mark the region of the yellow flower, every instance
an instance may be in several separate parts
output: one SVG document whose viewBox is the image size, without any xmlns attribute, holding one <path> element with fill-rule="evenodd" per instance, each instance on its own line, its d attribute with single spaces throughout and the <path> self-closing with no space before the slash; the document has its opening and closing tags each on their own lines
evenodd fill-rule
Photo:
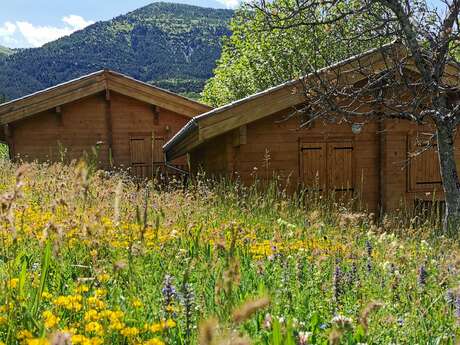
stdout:
<svg viewBox="0 0 460 345">
<path fill-rule="evenodd" d="M 101 309 L 100 310 L 105 308 L 105 304 L 102 300 L 101 302 L 97 297 L 93 297 L 93 296 L 88 298 L 88 305 L 93 308 L 97 309 Z"/>
<path fill-rule="evenodd" d="M 60 320 L 59 318 L 54 315 L 51 311 L 44 311 L 42 315 L 43 315 L 44 320 L 44 324 L 46 328 L 51 329 L 49 328 L 53 328 L 57 325 Z"/>
<path fill-rule="evenodd" d="M 138 335 L 139 333 L 139 329 L 135 327 L 129 327 L 122 329 L 120 333 L 124 336 L 127 337 L 134 337 Z"/>
<path fill-rule="evenodd" d="M 98 276 L 98 280 L 102 283 L 105 283 L 110 280 L 110 275 L 106 273 L 104 273 Z"/>
<path fill-rule="evenodd" d="M 8 320 L 7 319 L 6 317 L 2 316 L 0 316 L 0 325 L 2 325 L 6 324 Z"/>
<path fill-rule="evenodd" d="M 14 278 L 10 280 L 8 284 L 8 285 L 11 289 L 15 289 L 18 285 L 19 284 L 19 280 L 18 278 Z"/>
<path fill-rule="evenodd" d="M 132 306 L 137 309 L 142 307 L 143 305 L 142 301 L 138 298 L 134 298 L 132 302 Z"/>
<path fill-rule="evenodd" d="M 84 293 L 89 291 L 89 287 L 86 285 L 81 285 L 77 287 L 76 286 L 75 292 L 78 294 Z"/>
<path fill-rule="evenodd" d="M 165 328 L 172 328 L 176 327 L 176 322 L 174 320 L 170 319 L 169 319 L 167 320 L 166 320 L 165 324 Z"/>
<path fill-rule="evenodd" d="M 49 345 L 49 343 L 47 339 L 45 338 L 36 338 L 32 339 L 27 339 L 25 343 L 27 345 Z"/>
<path fill-rule="evenodd" d="M 81 310 L 82 309 L 82 305 L 81 303 L 82 299 L 82 295 L 73 295 L 75 296 L 69 295 L 71 296 L 60 296 L 53 301 L 54 304 L 59 307 L 62 307 L 68 310 L 77 311 L 77 312 Z"/>
<path fill-rule="evenodd" d="M 16 336 L 18 340 L 23 340 L 32 338 L 33 336 L 31 332 L 27 330 L 20 330 L 17 334 L 17 336 Z"/>
<path fill-rule="evenodd" d="M 157 338 L 153 338 L 148 340 L 143 343 L 145 345 L 164 345 L 165 343 Z"/>
<path fill-rule="evenodd" d="M 106 289 L 98 288 L 100 289 L 96 289 L 95 292 L 95 296 L 97 297 L 101 297 L 106 295 L 107 294 L 107 290 Z"/>
<path fill-rule="evenodd" d="M 46 300 L 50 300 L 52 298 L 52 294 L 51 294 L 48 292 L 44 291 L 42 294 L 42 298 Z"/>
<path fill-rule="evenodd" d="M 84 318 L 85 321 L 98 321 L 100 318 L 100 316 L 97 310 L 92 309 L 90 310 L 89 310 L 85 313 Z"/>
<path fill-rule="evenodd" d="M 166 320 L 162 320 L 161 322 L 152 324 L 146 327 L 150 332 L 155 333 L 161 331 L 165 329 L 172 328 L 176 327 L 176 323 L 174 320 L 170 319 Z"/>
<path fill-rule="evenodd" d="M 102 334 L 103 330 L 103 329 L 102 325 L 98 322 L 89 322 L 85 327 L 85 331 L 89 333 L 91 333 Z"/>
</svg>

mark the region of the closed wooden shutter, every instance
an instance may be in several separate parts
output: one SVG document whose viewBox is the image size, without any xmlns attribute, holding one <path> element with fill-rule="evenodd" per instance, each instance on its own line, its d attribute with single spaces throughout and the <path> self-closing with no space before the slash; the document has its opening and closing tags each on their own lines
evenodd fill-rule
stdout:
<svg viewBox="0 0 460 345">
<path fill-rule="evenodd" d="M 152 173 L 152 163 L 151 136 L 137 136 L 130 138 L 131 170 L 132 174 L 136 177 L 142 178 L 146 178 L 151 177 Z"/>
<path fill-rule="evenodd" d="M 409 189 L 412 191 L 421 191 L 430 192 L 438 190 L 442 187 L 442 182 L 440 173 L 439 160 L 436 143 L 431 145 L 434 146 L 428 149 L 426 147 L 427 143 L 416 137 L 409 137 L 409 155 L 410 159 L 409 180 Z"/>
<path fill-rule="evenodd" d="M 351 142 L 339 142 L 335 143 L 328 143 L 328 189 L 335 192 L 353 192 L 354 188 L 353 167 L 353 146 Z"/>
<path fill-rule="evenodd" d="M 317 143 L 313 144 L 307 143 L 303 143 L 301 149 L 301 167 L 303 175 L 303 180 L 304 186 L 308 189 L 312 189 L 322 191 L 326 189 L 326 181 L 327 177 L 326 166 L 326 144 L 322 143 Z"/>
</svg>

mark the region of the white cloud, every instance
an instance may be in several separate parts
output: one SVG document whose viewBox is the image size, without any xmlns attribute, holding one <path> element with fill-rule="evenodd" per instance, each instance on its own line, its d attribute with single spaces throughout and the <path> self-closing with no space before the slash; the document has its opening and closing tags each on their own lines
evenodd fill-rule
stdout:
<svg viewBox="0 0 460 345">
<path fill-rule="evenodd" d="M 218 1 L 226 6 L 226 8 L 230 9 L 234 9 L 238 7 L 240 4 L 240 0 L 218 0 Z"/>
<path fill-rule="evenodd" d="M 38 26 L 26 21 L 15 21 L 17 23 L 5 22 L 3 26 L 0 26 L 0 42 L 7 45 L 17 42 L 19 37 L 27 46 L 38 47 L 44 44 L 70 34 L 78 30 L 80 30 L 94 23 L 93 21 L 89 21 L 78 15 L 70 15 L 62 18 L 62 22 L 66 25 L 62 27 L 46 26 Z"/>
<path fill-rule="evenodd" d="M 17 29 L 15 24 L 14 24 L 10 22 L 6 22 L 1 26 L 0 27 L 0 43 L 2 43 L 6 45 L 12 44 L 16 41 L 13 37 Z"/>
<path fill-rule="evenodd" d="M 76 30 L 80 30 L 94 23 L 93 21 L 88 21 L 83 18 L 83 17 L 76 15 L 70 15 L 62 18 L 62 22 L 66 23 Z"/>
</svg>

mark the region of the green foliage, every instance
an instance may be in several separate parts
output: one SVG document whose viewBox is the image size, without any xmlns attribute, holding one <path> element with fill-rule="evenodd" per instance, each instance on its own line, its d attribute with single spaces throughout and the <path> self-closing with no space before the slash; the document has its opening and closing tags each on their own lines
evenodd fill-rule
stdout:
<svg viewBox="0 0 460 345">
<path fill-rule="evenodd" d="M 35 49 L 25 49 L 0 60 L 0 89 L 11 99 L 105 68 L 121 72 L 140 80 L 167 87 L 174 92 L 201 92 L 206 80 L 212 76 L 212 71 L 221 51 L 221 37 L 229 34 L 228 24 L 234 12 L 230 10 L 211 9 L 180 4 L 164 3 L 154 3 L 147 6 L 109 21 L 99 22 L 73 34 Z M 173 79 L 175 83 L 165 83 Z"/>
<path fill-rule="evenodd" d="M 369 42 L 365 40 L 348 39 L 347 35 L 356 22 L 350 21 L 345 24 L 329 25 L 320 25 L 313 27 L 302 26 L 290 29 L 282 29 L 270 28 L 267 24 L 265 15 L 260 11 L 243 8 L 236 13 L 231 23 L 232 36 L 224 39 L 224 44 L 221 57 L 214 72 L 215 76 L 209 80 L 205 87 L 202 100 L 213 106 L 220 106 L 292 79 L 297 78 L 317 69 L 364 51 L 380 43 L 376 40 Z M 270 5 L 273 11 L 282 11 L 283 6 L 279 7 L 285 0 L 276 0 Z M 285 18 L 280 22 L 288 27 L 291 22 L 291 18 Z M 360 25 L 366 25 L 366 20 L 373 20 L 360 18 Z M 277 12 L 280 17 L 287 16 L 287 13 Z M 308 21 L 308 17 L 316 14 L 307 14 L 305 20 Z M 352 0 L 350 7 L 354 4 Z"/>
<path fill-rule="evenodd" d="M 72 333 L 72 344 L 141 344 L 152 345 L 175 344 L 197 344 L 200 330 L 203 344 L 246 344 L 242 336 L 251 339 L 253 344 L 274 345 L 315 344 L 454 344 L 460 334 L 459 311 L 459 245 L 457 241 L 434 236 L 431 223 L 396 215 L 386 217 L 379 225 L 372 215 L 351 212 L 344 204 L 306 195 L 287 196 L 274 182 L 262 191 L 257 183 L 247 187 L 225 180 L 208 180 L 200 177 L 186 188 L 169 185 L 164 187 L 148 183 L 139 185 L 124 173 L 90 172 L 84 164 L 65 166 L 60 164 L 19 166 L 4 161 L 0 173 L 0 192 L 3 202 L 0 223 L 0 341 L 9 344 L 48 344 L 44 339 L 59 334 L 65 338 Z M 164 319 L 169 320 L 168 326 L 161 326 Z"/>
<path fill-rule="evenodd" d="M 3 57 L 11 55 L 15 53 L 15 51 L 16 50 L 12 49 L 2 46 L 0 46 L 0 60 Z"/>
</svg>

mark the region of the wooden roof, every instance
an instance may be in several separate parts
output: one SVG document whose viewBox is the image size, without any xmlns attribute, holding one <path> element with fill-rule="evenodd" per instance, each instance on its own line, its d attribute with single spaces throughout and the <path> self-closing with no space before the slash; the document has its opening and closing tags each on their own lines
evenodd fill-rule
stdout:
<svg viewBox="0 0 460 345">
<path fill-rule="evenodd" d="M 315 77 L 314 73 L 300 79 L 287 82 L 210 111 L 194 118 L 175 135 L 164 147 L 167 161 L 183 155 L 210 139 L 232 130 L 276 113 L 284 109 L 298 105 L 306 101 L 302 91 L 303 85 L 302 80 Z M 397 54 L 398 59 L 408 59 L 407 51 L 399 42 L 395 41 L 378 48 L 373 49 L 322 69 L 317 72 L 323 78 L 333 80 L 338 75 L 344 76 L 346 83 L 355 83 L 366 76 L 356 71 L 362 68 L 371 67 L 374 74 L 387 69 L 390 63 L 387 58 L 388 53 Z M 450 82 L 457 84 L 460 77 L 459 68 L 449 64 L 446 69 L 446 79 Z M 416 71 L 415 66 L 407 63 L 406 68 Z"/>
<path fill-rule="evenodd" d="M 150 104 L 182 114 L 191 118 L 208 111 L 213 108 L 208 106 L 160 88 L 150 85 L 116 72 L 108 70 L 102 70 L 70 81 L 26 96 L 0 105 L 0 125 L 6 124 L 23 119 L 56 107 L 97 93 L 109 90 Z"/>
</svg>

